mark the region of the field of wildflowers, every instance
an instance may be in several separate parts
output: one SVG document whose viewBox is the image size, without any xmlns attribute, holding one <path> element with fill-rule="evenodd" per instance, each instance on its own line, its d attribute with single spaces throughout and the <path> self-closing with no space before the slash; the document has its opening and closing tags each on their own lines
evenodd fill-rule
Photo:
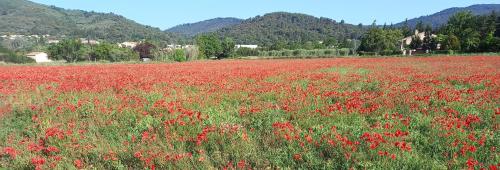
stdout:
<svg viewBox="0 0 500 170">
<path fill-rule="evenodd" d="M 500 120 L 495 118 L 500 115 L 500 57 L 475 57 L 382 58 L 240 61 L 236 60 L 196 62 L 169 64 L 92 65 L 78 66 L 0 66 L 0 169 L 239 169 L 280 169 L 284 168 L 329 169 L 498 169 L 500 165 Z"/>
</svg>

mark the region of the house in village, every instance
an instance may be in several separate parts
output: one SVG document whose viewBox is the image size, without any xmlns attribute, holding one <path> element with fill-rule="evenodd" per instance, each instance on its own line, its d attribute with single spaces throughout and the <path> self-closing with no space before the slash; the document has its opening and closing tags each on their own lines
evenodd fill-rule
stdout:
<svg viewBox="0 0 500 170">
<path fill-rule="evenodd" d="M 185 45 L 181 48 L 186 49 L 190 49 L 195 47 L 195 45 Z"/>
<path fill-rule="evenodd" d="M 236 47 L 235 45 L 236 49 L 242 48 L 257 49 L 258 47 L 258 45 L 236 45 Z"/>
<path fill-rule="evenodd" d="M 401 40 L 401 51 L 403 51 L 403 55 L 412 55 L 412 53 L 417 52 L 418 49 L 406 49 L 406 47 L 410 45 L 412 42 L 414 37 L 416 37 L 420 38 L 421 41 L 423 41 L 425 37 L 425 32 L 420 32 L 417 30 L 415 30 L 415 34 L 411 36 L 409 36 Z M 438 36 L 434 34 L 431 34 L 432 39 Z M 438 47 L 439 49 L 439 44 Z"/>
<path fill-rule="evenodd" d="M 182 49 L 182 45 L 170 44 L 171 45 L 167 45 L 167 49 Z"/>
<path fill-rule="evenodd" d="M 128 48 L 132 49 L 134 48 L 139 44 L 141 43 L 139 42 L 122 42 L 124 43 L 119 43 L 118 45 L 123 48 Z"/>
<path fill-rule="evenodd" d="M 29 58 L 35 59 L 36 63 L 44 63 L 51 62 L 53 61 L 48 58 L 48 54 L 44 52 L 32 52 L 25 55 Z"/>
<path fill-rule="evenodd" d="M 59 40 L 51 39 L 47 40 L 47 43 L 50 44 L 56 44 L 60 42 Z"/>
<path fill-rule="evenodd" d="M 183 45 L 169 44 L 171 45 L 167 45 L 167 47 L 162 50 L 167 51 L 173 51 L 177 49 L 184 49 L 186 50 L 191 49 L 195 47 L 195 45 Z"/>
<path fill-rule="evenodd" d="M 80 38 L 80 42 L 83 44 L 94 45 L 100 44 L 98 43 L 101 43 L 96 40 L 89 39 L 85 38 Z"/>
</svg>

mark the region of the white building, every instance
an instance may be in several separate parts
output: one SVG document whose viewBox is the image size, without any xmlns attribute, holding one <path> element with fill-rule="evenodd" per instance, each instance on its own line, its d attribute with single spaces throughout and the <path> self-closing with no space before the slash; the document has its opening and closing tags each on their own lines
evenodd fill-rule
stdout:
<svg viewBox="0 0 500 170">
<path fill-rule="evenodd" d="M 80 42 L 83 44 L 95 45 L 101 43 L 95 40 L 83 38 L 80 38 Z"/>
<path fill-rule="evenodd" d="M 258 47 L 258 45 L 237 45 L 235 46 L 238 50 L 238 48 L 244 48 L 257 49 Z"/>
<path fill-rule="evenodd" d="M 173 49 L 182 49 L 182 46 L 181 45 L 171 44 L 166 46 L 168 47 L 166 48 Z"/>
<path fill-rule="evenodd" d="M 415 36 L 419 38 L 420 38 L 421 41 L 423 41 L 425 37 L 425 32 L 420 32 L 417 30 L 415 30 L 415 34 L 412 36 L 407 37 L 403 39 L 402 40 L 401 49 L 404 50 L 404 47 L 410 45 L 413 40 L 413 36 Z M 432 34 L 431 37 L 433 38 L 438 37 L 434 34 Z"/>
<path fill-rule="evenodd" d="M 48 40 L 47 43 L 50 44 L 56 44 L 60 42 L 59 40 Z"/>
<path fill-rule="evenodd" d="M 185 49 L 189 49 L 194 47 L 194 45 L 185 45 L 181 48 Z"/>
<path fill-rule="evenodd" d="M 132 49 L 134 48 L 139 44 L 141 43 L 139 42 L 122 42 L 124 43 L 119 43 L 118 45 L 123 48 L 128 48 Z"/>
<path fill-rule="evenodd" d="M 34 59 L 36 62 L 37 63 L 42 63 L 51 62 L 53 61 L 48 58 L 48 54 L 43 52 L 32 52 L 27 54 L 27 57 Z"/>
</svg>

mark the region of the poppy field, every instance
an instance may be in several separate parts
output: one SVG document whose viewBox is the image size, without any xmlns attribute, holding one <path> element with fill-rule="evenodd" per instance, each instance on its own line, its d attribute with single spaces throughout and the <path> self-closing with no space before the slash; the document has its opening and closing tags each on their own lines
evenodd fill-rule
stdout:
<svg viewBox="0 0 500 170">
<path fill-rule="evenodd" d="M 500 114 L 500 57 L 465 57 L 381 58 L 352 58 L 296 60 L 236 60 L 206 61 L 166 64 L 109 64 L 54 66 L 0 66 L 0 169 L 269 169 L 496 169 L 500 168 L 500 122 L 497 118 Z"/>
</svg>

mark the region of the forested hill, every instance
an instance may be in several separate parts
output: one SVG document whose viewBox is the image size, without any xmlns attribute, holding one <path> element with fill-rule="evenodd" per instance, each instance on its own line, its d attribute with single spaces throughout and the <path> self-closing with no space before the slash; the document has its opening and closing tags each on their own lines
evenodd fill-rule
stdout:
<svg viewBox="0 0 500 170">
<path fill-rule="evenodd" d="M 308 15 L 295 13 L 277 12 L 248 19 L 237 25 L 221 29 L 216 33 L 224 37 L 229 37 L 234 39 L 236 43 L 243 44 L 256 44 L 266 46 L 278 42 L 294 43 L 293 42 L 301 43 L 309 41 L 323 41 L 333 37 L 338 40 L 346 38 L 358 38 L 362 35 L 363 29 L 360 27 L 344 23 L 343 21 L 339 22 L 328 18 L 319 18 Z"/>
<path fill-rule="evenodd" d="M 179 25 L 166 30 L 166 32 L 178 33 L 183 35 L 192 36 L 199 35 L 197 34 L 204 33 L 213 32 L 218 30 L 224 28 L 239 24 L 243 21 L 242 19 L 234 18 L 214 18 L 216 19 L 212 19 L 198 22 L 194 23 L 186 24 Z"/>
<path fill-rule="evenodd" d="M 163 32 L 159 29 L 139 24 L 122 16 L 111 13 L 102 13 L 90 12 L 79 10 L 68 10 L 52 6 L 43 5 L 26 0 L 0 0 L 0 34 L 39 34 L 62 35 L 76 37 L 88 37 L 116 42 L 132 40 L 149 39 L 155 39 L 165 41 L 173 41 L 175 37 L 173 34 Z"/>
<path fill-rule="evenodd" d="M 477 5 L 473 5 L 468 7 L 458 8 L 459 7 L 454 8 L 450 8 L 434 14 L 413 19 L 409 20 L 408 21 L 408 25 L 412 28 L 416 26 L 418 22 L 422 21 L 425 25 L 429 24 L 433 27 L 435 28 L 443 25 L 447 23 L 448 19 L 453 15 L 459 12 L 464 11 L 470 11 L 475 15 L 484 15 L 489 14 L 493 11 L 496 11 L 498 15 L 500 12 L 500 4 L 479 4 Z M 403 26 L 404 22 L 399 23 L 395 25 L 397 26 Z"/>
</svg>

